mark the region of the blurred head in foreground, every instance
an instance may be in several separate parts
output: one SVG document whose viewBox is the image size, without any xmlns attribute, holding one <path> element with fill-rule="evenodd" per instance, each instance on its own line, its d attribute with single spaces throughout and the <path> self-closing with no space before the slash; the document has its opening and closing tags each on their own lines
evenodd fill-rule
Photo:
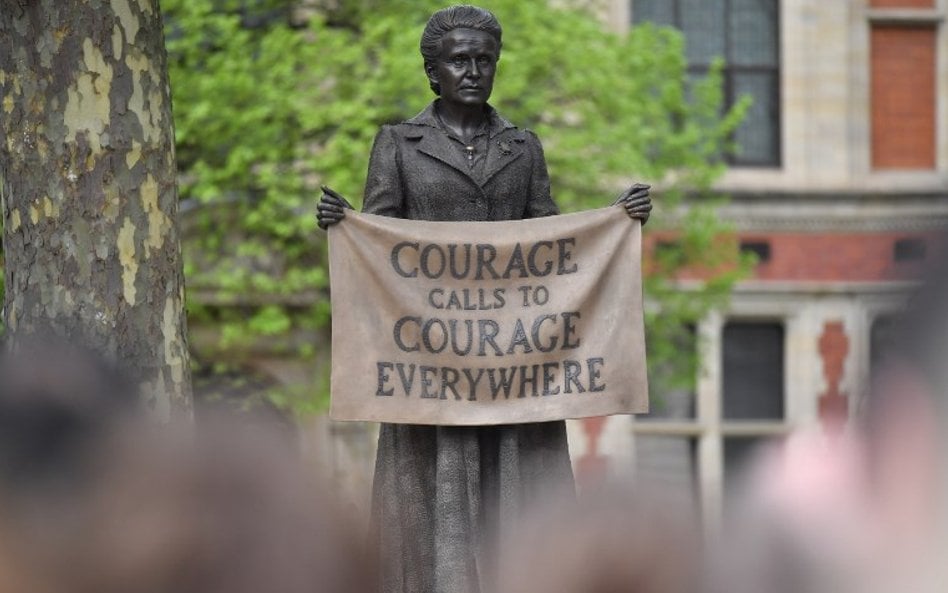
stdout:
<svg viewBox="0 0 948 593">
<path fill-rule="evenodd" d="M 204 425 L 157 428 L 146 431 L 133 427 L 116 436 L 116 456 L 103 468 L 98 487 L 90 499 L 87 518 L 89 531 L 83 551 L 65 570 L 78 591 L 92 593 L 247 593 L 366 592 L 371 573 L 361 561 L 355 537 L 324 491 L 301 469 L 297 457 L 282 434 L 261 423 L 248 424 L 228 417 L 205 421 Z"/>
<path fill-rule="evenodd" d="M 670 503 L 657 492 L 615 488 L 604 492 L 585 494 L 578 503 L 574 501 L 550 507 L 531 517 L 506 540 L 502 555 L 500 591 L 504 593 L 691 593 L 697 590 L 699 575 L 699 537 L 690 513 Z"/>
<path fill-rule="evenodd" d="M 741 510 L 724 543 L 720 589 L 730 593 L 757 592 L 893 593 L 907 591 L 926 593 L 943 590 L 948 580 L 948 490 L 946 486 L 948 419 L 948 261 L 939 263 L 922 279 L 924 285 L 905 308 L 892 347 L 875 373 L 870 394 L 849 432 L 802 432 L 789 437 L 783 445 L 765 452 L 749 475 L 743 497 L 735 503 Z"/>
<path fill-rule="evenodd" d="M 85 499 L 95 483 L 95 462 L 103 440 L 118 424 L 134 416 L 136 398 L 129 386 L 116 372 L 86 351 L 39 338 L 18 341 L 16 350 L 0 355 L 0 591 L 41 591 L 39 584 L 32 581 L 42 573 L 39 566 L 25 560 L 36 550 L 53 550 L 78 535 L 76 531 Z"/>
<path fill-rule="evenodd" d="M 202 422 L 159 425 L 134 412 L 135 396 L 91 358 L 47 357 L 15 357 L 0 361 L 3 379 L 0 383 L 0 593 L 312 593 L 352 593 L 371 590 L 371 571 L 364 565 L 352 532 L 325 492 L 301 468 L 298 455 L 283 426 L 267 421 L 220 413 L 202 414 Z"/>
<path fill-rule="evenodd" d="M 0 358 L 0 496 L 9 504 L 72 489 L 88 474 L 89 449 L 120 419 L 134 414 L 136 398 L 129 385 L 115 371 L 88 352 L 44 341 L 30 341 L 19 345 L 16 352 L 3 354 Z"/>
<path fill-rule="evenodd" d="M 878 524 L 886 540 L 885 559 L 891 564 L 894 581 L 889 590 L 908 585 L 918 591 L 943 590 L 948 580 L 948 258 L 944 257 L 946 237 L 942 237 L 941 258 L 922 278 L 923 286 L 908 303 L 880 370 L 875 374 L 873 387 L 863 418 L 869 471 L 869 489 Z"/>
</svg>

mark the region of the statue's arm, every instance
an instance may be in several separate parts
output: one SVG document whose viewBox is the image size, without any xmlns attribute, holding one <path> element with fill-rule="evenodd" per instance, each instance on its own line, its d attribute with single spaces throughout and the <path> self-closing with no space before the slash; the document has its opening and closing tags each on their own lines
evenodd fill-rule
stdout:
<svg viewBox="0 0 948 593">
<path fill-rule="evenodd" d="M 559 209 L 551 198 L 550 180 L 541 143 L 539 139 L 532 131 L 526 130 L 526 144 L 532 161 L 530 177 L 529 194 L 524 218 L 534 218 L 559 214 Z"/>
<path fill-rule="evenodd" d="M 398 140 L 392 127 L 384 125 L 376 136 L 372 150 L 368 170 L 363 205 L 363 212 L 385 216 L 396 217 L 403 217 L 404 207 L 404 198 L 400 170 Z"/>
</svg>

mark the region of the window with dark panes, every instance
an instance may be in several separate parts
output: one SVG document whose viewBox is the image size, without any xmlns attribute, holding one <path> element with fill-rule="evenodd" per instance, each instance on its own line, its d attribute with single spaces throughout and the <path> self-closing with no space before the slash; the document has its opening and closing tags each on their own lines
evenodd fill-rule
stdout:
<svg viewBox="0 0 948 593">
<path fill-rule="evenodd" d="M 741 512 L 743 498 L 739 494 L 741 489 L 746 482 L 746 477 L 756 463 L 762 447 L 775 443 L 773 435 L 763 436 L 729 436 L 724 438 L 722 451 L 724 496 L 724 510 L 725 517 L 733 517 L 735 512 Z"/>
<path fill-rule="evenodd" d="M 723 391 L 722 414 L 724 420 L 751 420 L 763 421 L 782 420 L 784 416 L 784 328 L 780 323 L 728 322 L 723 329 Z"/>
<path fill-rule="evenodd" d="M 747 437 L 725 437 L 723 447 L 723 459 L 724 481 L 726 485 L 733 486 L 747 468 L 747 464 L 753 459 L 754 454 L 762 445 L 766 443 L 767 439 L 759 436 Z"/>
<path fill-rule="evenodd" d="M 894 314 L 889 315 L 882 315 L 873 320 L 870 331 L 870 370 L 877 371 L 891 354 L 895 345 L 895 333 L 898 327 L 899 317 Z"/>
<path fill-rule="evenodd" d="M 780 166 L 779 5 L 779 0 L 632 0 L 632 17 L 634 22 L 650 22 L 680 29 L 685 37 L 690 76 L 696 79 L 706 75 L 714 58 L 722 58 L 725 63 L 724 76 L 726 107 L 730 107 L 744 95 L 752 97 L 753 103 L 735 135 L 738 152 L 732 159 L 733 164 L 748 166 Z"/>
<path fill-rule="evenodd" d="M 785 344 L 789 330 L 779 318 L 761 319 L 732 318 L 728 320 L 704 319 L 698 327 L 684 326 L 675 351 L 680 355 L 696 352 L 703 341 L 720 346 L 721 355 L 713 360 L 706 356 L 700 369 L 712 373 L 716 381 L 698 381 L 697 390 L 673 387 L 657 388 L 658 381 L 651 384 L 658 394 L 653 400 L 650 414 L 637 415 L 632 423 L 635 479 L 660 485 L 680 498 L 676 502 L 692 506 L 712 521 L 729 511 L 727 501 L 738 500 L 730 495 L 760 446 L 780 440 L 790 430 L 792 421 L 785 403 Z M 662 368 L 653 369 L 652 379 L 660 379 Z M 711 368 L 720 364 L 720 375 Z"/>
<path fill-rule="evenodd" d="M 663 360 L 650 369 L 650 411 L 646 414 L 637 415 L 633 425 L 634 435 L 635 475 L 637 481 L 657 485 L 672 498 L 668 502 L 700 511 L 699 439 L 703 428 L 698 421 L 694 384 L 681 379 L 680 374 L 684 372 L 696 373 L 698 334 L 695 324 L 686 324 L 672 328 L 665 328 L 664 333 L 674 345 L 674 360 Z"/>
<path fill-rule="evenodd" d="M 636 455 L 635 474 L 637 479 L 645 483 L 657 485 L 670 495 L 678 497 L 676 501 L 690 506 L 695 502 L 699 487 L 697 451 L 697 438 L 683 435 L 653 435 L 643 434 L 636 437 Z"/>
</svg>

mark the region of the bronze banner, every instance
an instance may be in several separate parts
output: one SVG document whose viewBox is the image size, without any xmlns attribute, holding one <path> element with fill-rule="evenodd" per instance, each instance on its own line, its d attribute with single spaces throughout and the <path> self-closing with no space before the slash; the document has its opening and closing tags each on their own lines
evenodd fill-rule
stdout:
<svg viewBox="0 0 948 593">
<path fill-rule="evenodd" d="M 390 218 L 352 212 L 329 230 L 332 303 L 332 415 L 334 419 L 446 425 L 481 425 L 536 422 L 570 418 L 646 412 L 648 404 L 641 287 L 641 226 L 615 206 L 581 213 L 510 222 L 431 222 Z"/>
</svg>

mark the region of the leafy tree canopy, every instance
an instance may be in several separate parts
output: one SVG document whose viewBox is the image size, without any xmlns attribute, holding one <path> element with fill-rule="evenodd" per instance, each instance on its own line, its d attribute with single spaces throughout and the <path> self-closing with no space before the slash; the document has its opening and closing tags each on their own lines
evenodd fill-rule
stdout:
<svg viewBox="0 0 948 593">
<path fill-rule="evenodd" d="M 380 125 L 411 118 L 432 99 L 417 46 L 425 21 L 443 2 L 394 0 L 342 0 L 332 7 L 307 11 L 294 3 L 263 0 L 163 0 L 174 102 L 181 188 L 192 239 L 186 251 L 192 315 L 220 326 L 225 341 L 234 345 L 269 337 L 304 356 L 315 354 L 312 345 L 288 339 L 296 332 L 324 327 L 329 317 L 324 235 L 315 228 L 314 215 L 320 184 L 326 183 L 359 205 L 372 141 Z M 723 112 L 720 73 L 689 83 L 681 35 L 668 29 L 640 25 L 624 36 L 606 32 L 600 22 L 582 10 L 551 7 L 547 0 L 483 0 L 480 4 L 496 13 L 504 28 L 504 44 L 492 102 L 512 122 L 535 131 L 544 143 L 555 199 L 565 212 L 608 205 L 621 188 L 634 180 L 662 181 L 661 191 L 653 190 L 658 212 L 647 229 L 654 233 L 666 224 L 683 194 L 710 197 L 709 185 L 722 172 L 730 136 L 747 106 Z M 694 378 L 695 357 L 681 340 L 690 340 L 688 326 L 725 299 L 740 270 L 732 243 L 720 240 L 724 229 L 707 207 L 691 207 L 685 217 L 676 217 L 677 238 L 652 267 L 646 280 L 648 340 L 654 391 L 689 384 Z M 684 294 L 671 281 L 682 268 L 697 265 L 721 271 L 702 287 Z M 325 397 L 318 394 L 292 398 L 304 410 Z"/>
</svg>

